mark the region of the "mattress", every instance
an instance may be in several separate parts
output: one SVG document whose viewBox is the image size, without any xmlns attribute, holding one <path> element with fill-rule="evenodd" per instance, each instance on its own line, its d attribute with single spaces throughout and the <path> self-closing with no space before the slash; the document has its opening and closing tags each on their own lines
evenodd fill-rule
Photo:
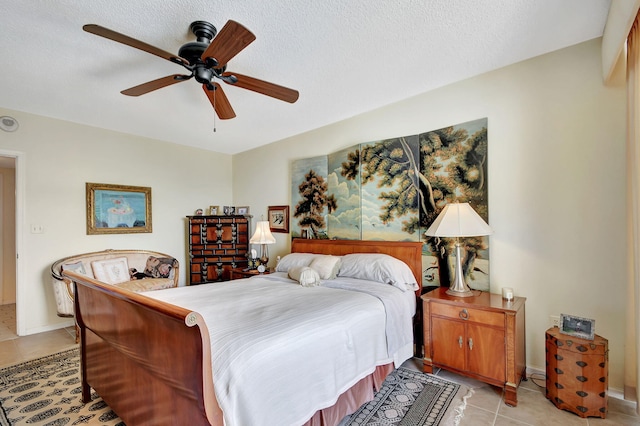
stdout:
<svg viewBox="0 0 640 426">
<path fill-rule="evenodd" d="M 228 426 L 299 425 L 304 423 L 318 410 L 333 405 L 340 394 L 374 371 L 377 366 L 393 362 L 397 366 L 413 355 L 412 317 L 415 311 L 415 293 L 377 282 L 344 278 L 322 281 L 320 286 L 303 287 L 281 272 L 239 280 L 147 292 L 146 296 L 174 304 L 199 313 L 205 320 L 210 336 L 215 394 Z"/>
</svg>

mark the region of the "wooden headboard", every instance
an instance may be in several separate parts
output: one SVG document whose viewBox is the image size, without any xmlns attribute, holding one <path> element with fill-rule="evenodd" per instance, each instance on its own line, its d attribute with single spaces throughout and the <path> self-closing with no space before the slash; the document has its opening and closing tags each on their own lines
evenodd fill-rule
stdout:
<svg viewBox="0 0 640 426">
<path fill-rule="evenodd" d="M 403 261 L 409 266 L 422 289 L 422 249 L 423 243 L 419 242 L 399 242 L 377 241 L 343 240 L 296 239 L 292 239 L 291 252 L 301 252 L 321 254 L 343 255 L 353 253 L 380 253 L 389 255 Z"/>
</svg>

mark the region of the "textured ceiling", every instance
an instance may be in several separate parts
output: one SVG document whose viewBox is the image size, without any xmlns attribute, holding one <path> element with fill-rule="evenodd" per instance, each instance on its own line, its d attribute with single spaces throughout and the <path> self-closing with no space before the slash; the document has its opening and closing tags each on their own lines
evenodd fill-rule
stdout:
<svg viewBox="0 0 640 426">
<path fill-rule="evenodd" d="M 0 106 L 16 110 L 225 153 L 236 153 L 307 131 L 485 72 L 601 36 L 611 0 L 327 0 L 321 1 L 283 0 L 0 0 L 0 52 Z M 219 29 L 231 18 L 255 33 L 256 40 L 229 62 L 228 70 L 300 90 L 299 102 L 291 104 L 221 83 L 238 117 L 230 120 L 217 120 L 214 134 L 214 111 L 197 81 L 191 80 L 138 97 L 122 96 L 121 90 L 171 74 L 184 72 L 182 67 L 139 50 L 82 31 L 83 24 L 95 23 L 176 54 L 182 44 L 196 39 L 189 31 L 191 21 L 207 20 Z"/>
</svg>

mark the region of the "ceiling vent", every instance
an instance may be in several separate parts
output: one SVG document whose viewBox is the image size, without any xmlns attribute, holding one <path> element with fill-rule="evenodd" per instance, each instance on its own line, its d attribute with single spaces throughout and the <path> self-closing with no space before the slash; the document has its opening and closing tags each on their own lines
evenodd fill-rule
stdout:
<svg viewBox="0 0 640 426">
<path fill-rule="evenodd" d="M 0 119 L 0 129 L 7 132 L 13 132 L 17 130 L 19 126 L 17 120 L 12 117 L 8 116 L 1 116 Z"/>
</svg>

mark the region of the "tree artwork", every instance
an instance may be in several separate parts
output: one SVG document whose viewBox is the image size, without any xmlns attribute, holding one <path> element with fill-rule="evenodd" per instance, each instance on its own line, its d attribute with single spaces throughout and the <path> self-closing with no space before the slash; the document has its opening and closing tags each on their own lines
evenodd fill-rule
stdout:
<svg viewBox="0 0 640 426">
<path fill-rule="evenodd" d="M 421 165 L 421 173 L 429 184 L 424 186 L 426 205 L 420 212 L 420 225 L 426 230 L 440 213 L 446 204 L 453 202 L 469 202 L 482 218 L 488 219 L 486 175 L 487 161 L 487 130 L 485 125 L 479 129 L 470 137 L 466 127 L 448 127 L 420 135 Z M 438 271 L 441 285 L 451 282 L 449 259 L 453 251 L 454 240 L 445 238 L 427 237 L 427 241 L 430 251 L 438 256 Z M 466 279 L 474 279 L 473 273 L 488 274 L 488 272 L 474 266 L 478 253 L 487 248 L 482 237 L 471 237 L 463 239 L 467 255 L 463 262 L 463 272 Z"/>
<path fill-rule="evenodd" d="M 425 237 L 421 235 L 435 219 L 448 202 L 469 202 L 486 221 L 488 215 L 486 178 L 487 158 L 487 136 L 486 119 L 424 133 L 414 137 L 403 137 L 385 140 L 373 144 L 361 145 L 359 155 L 357 150 L 348 154 L 347 161 L 342 163 L 342 175 L 348 179 L 354 176 L 359 168 L 362 185 L 375 181 L 378 187 L 386 189 L 379 193 L 379 219 L 383 225 L 404 216 L 401 230 L 411 235 L 419 231 L 421 238 L 425 238 L 430 252 L 437 256 L 437 267 L 440 285 L 448 285 L 451 280 L 449 258 L 452 254 L 454 240 Z M 486 249 L 483 238 L 475 237 L 464 240 L 468 255 L 463 264 L 463 270 L 467 278 L 473 278 L 473 273 L 489 273 L 474 266 L 476 258 L 481 251 Z M 470 137 L 468 128 L 475 129 Z"/>
<path fill-rule="evenodd" d="M 298 186 L 298 191 L 302 199 L 295 207 L 293 216 L 300 219 L 298 223 L 301 228 L 307 231 L 308 238 L 325 238 L 327 231 L 322 231 L 326 225 L 324 217 L 325 206 L 330 214 L 338 207 L 334 195 L 327 195 L 327 184 L 324 178 L 316 173 L 314 170 L 310 170 L 305 176 L 305 180 Z"/>
<path fill-rule="evenodd" d="M 423 234 L 449 202 L 468 202 L 484 220 L 488 221 L 487 161 L 488 155 L 487 118 L 481 119 L 415 135 L 359 144 L 324 157 L 315 157 L 294 162 L 292 172 L 292 208 L 298 221 L 291 235 L 313 238 L 356 239 L 396 241 L 424 241 L 423 260 L 423 277 L 427 284 L 448 286 L 452 278 L 451 259 L 454 254 L 454 239 L 427 237 Z M 463 262 L 463 271 L 471 287 L 489 291 L 487 237 L 473 237 L 461 239 L 467 255 Z"/>
</svg>

